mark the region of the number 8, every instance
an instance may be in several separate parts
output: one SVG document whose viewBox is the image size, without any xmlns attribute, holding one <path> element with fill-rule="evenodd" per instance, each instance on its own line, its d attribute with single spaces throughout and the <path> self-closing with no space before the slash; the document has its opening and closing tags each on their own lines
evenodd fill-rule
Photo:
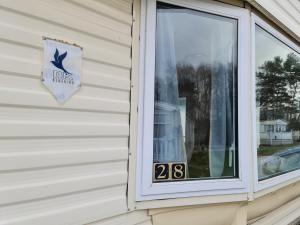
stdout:
<svg viewBox="0 0 300 225">
<path fill-rule="evenodd" d="M 183 165 L 175 165 L 174 168 L 173 174 L 173 178 L 178 179 L 184 178 L 184 169 Z"/>
</svg>

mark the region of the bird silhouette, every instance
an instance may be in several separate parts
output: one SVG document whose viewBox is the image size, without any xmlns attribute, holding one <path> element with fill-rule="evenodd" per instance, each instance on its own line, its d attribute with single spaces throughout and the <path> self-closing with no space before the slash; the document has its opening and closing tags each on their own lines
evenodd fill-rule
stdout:
<svg viewBox="0 0 300 225">
<path fill-rule="evenodd" d="M 64 53 L 60 55 L 59 56 L 59 52 L 57 48 L 56 49 L 54 56 L 54 60 L 56 61 L 51 61 L 53 65 L 59 69 L 63 70 L 66 74 L 71 74 L 71 73 L 67 71 L 64 67 L 62 63 L 65 58 L 67 55 L 67 51 Z"/>
</svg>

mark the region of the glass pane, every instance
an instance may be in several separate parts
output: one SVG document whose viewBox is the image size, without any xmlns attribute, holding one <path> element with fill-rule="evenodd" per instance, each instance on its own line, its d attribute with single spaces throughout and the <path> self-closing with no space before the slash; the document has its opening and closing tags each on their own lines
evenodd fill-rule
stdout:
<svg viewBox="0 0 300 225">
<path fill-rule="evenodd" d="M 237 127 L 237 20 L 211 14 L 165 4 L 159 3 L 157 9 L 156 42 L 155 90 L 154 121 L 154 163 L 163 163 L 167 165 L 175 162 L 185 164 L 185 179 L 197 179 L 230 178 L 238 176 L 237 163 L 238 154 Z M 162 174 L 162 170 L 157 172 L 154 165 L 154 178 Z M 170 174 L 174 168 L 169 167 Z M 166 177 L 172 179 L 171 175 Z"/>
<path fill-rule="evenodd" d="M 300 55 L 292 49 L 277 39 L 269 33 L 260 27 L 256 26 L 256 103 L 257 143 L 258 167 L 258 174 L 259 180 L 261 180 L 300 168 L 300 89 Z"/>
</svg>

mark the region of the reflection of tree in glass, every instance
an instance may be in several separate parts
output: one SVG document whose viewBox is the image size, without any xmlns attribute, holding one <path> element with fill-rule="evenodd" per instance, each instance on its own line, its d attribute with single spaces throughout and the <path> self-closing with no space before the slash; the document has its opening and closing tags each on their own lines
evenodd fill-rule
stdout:
<svg viewBox="0 0 300 225">
<path fill-rule="evenodd" d="M 194 123 L 194 131 L 197 131 L 197 137 L 195 145 L 198 146 L 204 143 L 208 143 L 209 136 L 210 118 L 211 89 L 211 67 L 208 65 L 202 65 L 195 69 L 192 65 L 186 64 L 178 64 L 177 69 L 179 88 L 180 97 L 185 97 L 187 104 L 187 119 Z"/>
<path fill-rule="evenodd" d="M 285 75 L 287 79 L 289 94 L 292 104 L 291 109 L 288 116 L 287 120 L 295 119 L 294 116 L 298 113 L 297 118 L 298 116 L 297 120 L 299 120 L 299 102 L 300 98 L 299 94 L 300 82 L 300 57 L 299 57 L 292 53 L 290 53 L 287 57 L 286 61 L 285 61 L 283 66 Z"/>
<path fill-rule="evenodd" d="M 300 59 L 295 53 L 289 53 L 285 62 L 281 57 L 277 56 L 272 60 L 266 61 L 264 63 L 259 69 L 256 75 L 257 77 L 257 101 L 260 107 L 260 120 L 271 120 L 280 119 L 291 120 L 296 114 L 299 109 L 300 65 Z"/>
<path fill-rule="evenodd" d="M 216 63 L 213 66 L 208 64 L 202 64 L 195 68 L 192 64 L 177 63 L 177 71 L 179 96 L 186 99 L 186 114 L 185 145 L 187 153 L 189 170 L 189 176 L 194 178 L 199 177 L 210 177 L 209 164 L 209 155 L 211 120 L 211 115 L 214 111 L 214 115 L 223 121 L 229 119 L 226 123 L 227 132 L 226 133 L 226 152 L 232 144 L 233 138 L 233 132 L 232 127 L 233 121 L 233 73 L 234 73 L 232 64 L 229 63 L 225 65 Z M 221 107 L 224 110 L 212 109 L 212 95 L 221 101 L 226 101 L 224 106 L 228 107 L 229 111 Z M 212 76 L 217 76 L 220 78 L 215 80 L 216 84 L 212 85 Z M 225 115 L 223 110 L 230 114 L 227 118 Z M 226 165 L 224 168 L 224 174 L 227 175 L 226 172 Z M 228 160 L 228 154 L 226 153 L 226 160 Z M 229 175 L 232 176 L 232 168 Z"/>
<path fill-rule="evenodd" d="M 188 158 L 189 174 L 190 177 L 209 177 L 209 169 L 208 146 L 209 142 L 210 120 L 211 90 L 211 78 L 212 70 L 209 65 L 201 65 L 196 68 L 190 64 L 178 63 L 177 66 L 178 88 L 180 97 L 186 99 L 186 123 L 185 144 Z"/>
</svg>

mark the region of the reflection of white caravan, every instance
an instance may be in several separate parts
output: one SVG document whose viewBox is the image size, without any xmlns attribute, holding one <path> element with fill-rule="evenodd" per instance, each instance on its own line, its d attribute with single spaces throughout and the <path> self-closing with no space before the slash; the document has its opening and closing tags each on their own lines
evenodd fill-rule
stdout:
<svg viewBox="0 0 300 225">
<path fill-rule="evenodd" d="M 287 132 L 287 122 L 286 122 L 282 120 L 270 120 L 268 121 L 261 121 L 260 124 L 260 144 L 263 145 L 276 145 L 291 144 L 293 143 L 292 132 Z"/>
<path fill-rule="evenodd" d="M 293 140 L 299 142 L 300 140 L 300 131 L 298 130 L 294 131 L 292 131 L 293 136 Z"/>
</svg>

